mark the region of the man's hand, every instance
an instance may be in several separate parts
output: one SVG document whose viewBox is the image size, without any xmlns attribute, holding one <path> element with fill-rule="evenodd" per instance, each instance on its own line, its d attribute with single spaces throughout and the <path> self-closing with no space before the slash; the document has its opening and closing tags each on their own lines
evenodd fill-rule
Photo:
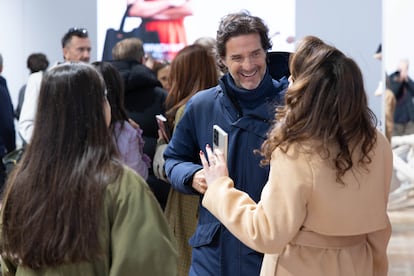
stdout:
<svg viewBox="0 0 414 276">
<path fill-rule="evenodd" d="M 201 194 L 204 194 L 207 188 L 206 180 L 205 177 L 204 173 L 204 169 L 197 171 L 194 175 L 192 185 L 193 189 L 194 189 Z"/>
</svg>

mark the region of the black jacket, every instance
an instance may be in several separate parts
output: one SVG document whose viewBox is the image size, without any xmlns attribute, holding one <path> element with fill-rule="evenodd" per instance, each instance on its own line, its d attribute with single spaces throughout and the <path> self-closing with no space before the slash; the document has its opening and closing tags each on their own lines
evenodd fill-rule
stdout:
<svg viewBox="0 0 414 276">
<path fill-rule="evenodd" d="M 167 95 L 167 92 L 163 89 L 154 72 L 145 66 L 135 61 L 125 60 L 120 61 L 113 61 L 111 62 L 119 71 L 124 80 L 125 88 L 125 107 L 130 117 L 139 124 L 143 131 L 143 136 L 145 143 L 144 152 L 153 159 L 156 143 L 158 136 L 158 128 L 155 115 L 165 113 L 164 103 Z"/>
<path fill-rule="evenodd" d="M 4 155 L 14 150 L 16 146 L 15 141 L 14 113 L 13 108 L 6 81 L 1 75 L 0 77 L 0 190 L 1 192 L 6 177 L 5 168 L 1 160 Z"/>
<path fill-rule="evenodd" d="M 124 104 L 130 118 L 139 124 L 143 131 L 143 138 L 145 142 L 144 148 L 144 152 L 153 160 L 158 137 L 158 125 L 155 116 L 159 114 L 165 114 L 165 110 L 164 103 L 167 96 L 167 91 L 163 89 L 161 84 L 156 77 L 155 73 L 144 65 L 131 60 L 110 61 L 119 71 L 124 80 L 125 88 L 125 99 Z M 162 208 L 164 208 L 168 195 L 169 188 L 168 184 L 156 178 L 151 165 L 147 181 L 154 193 Z"/>
<path fill-rule="evenodd" d="M 15 149 L 15 138 L 14 117 L 13 107 L 7 86 L 6 80 L 0 75 L 0 158 L 4 156 L 6 153 L 10 152 Z"/>
</svg>

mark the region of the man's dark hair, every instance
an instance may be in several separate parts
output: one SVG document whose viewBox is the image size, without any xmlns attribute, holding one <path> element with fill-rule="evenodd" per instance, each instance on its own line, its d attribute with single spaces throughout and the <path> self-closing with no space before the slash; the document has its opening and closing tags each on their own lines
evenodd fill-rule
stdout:
<svg viewBox="0 0 414 276">
<path fill-rule="evenodd" d="M 269 30 L 261 18 L 254 16 L 250 15 L 248 11 L 243 10 L 243 11 L 236 13 L 232 13 L 227 15 L 221 19 L 217 33 L 216 42 L 217 40 L 217 52 L 220 58 L 225 57 L 226 53 L 226 44 L 229 39 L 236 36 L 251 34 L 256 33 L 260 35 L 261 42 L 262 48 L 266 51 L 272 48 L 272 44 L 270 39 L 268 35 Z"/>
<path fill-rule="evenodd" d="M 86 38 L 88 37 L 88 33 L 87 29 L 83 28 L 73 27 L 69 29 L 62 38 L 61 43 L 63 48 L 70 42 L 72 37 L 75 36 L 82 38 Z"/>
<path fill-rule="evenodd" d="M 260 37 L 262 48 L 266 51 L 272 48 L 272 43 L 268 35 L 269 29 L 265 24 L 262 19 L 256 16 L 252 16 L 247 10 L 243 10 L 236 13 L 232 13 L 225 16 L 221 19 L 217 32 L 216 40 L 217 42 L 217 54 L 219 58 L 217 61 L 219 67 L 221 71 L 225 73 L 227 71 L 221 59 L 226 56 L 226 44 L 229 39 L 237 36 L 257 33 Z"/>
</svg>

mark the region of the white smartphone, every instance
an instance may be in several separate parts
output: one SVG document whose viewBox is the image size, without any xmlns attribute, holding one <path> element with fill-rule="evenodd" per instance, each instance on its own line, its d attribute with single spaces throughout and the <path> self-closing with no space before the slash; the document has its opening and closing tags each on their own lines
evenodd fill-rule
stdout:
<svg viewBox="0 0 414 276">
<path fill-rule="evenodd" d="M 226 163 L 227 163 L 228 143 L 228 135 L 222 128 L 217 125 L 213 125 L 213 150 L 216 148 L 220 149 L 223 152 Z"/>
</svg>

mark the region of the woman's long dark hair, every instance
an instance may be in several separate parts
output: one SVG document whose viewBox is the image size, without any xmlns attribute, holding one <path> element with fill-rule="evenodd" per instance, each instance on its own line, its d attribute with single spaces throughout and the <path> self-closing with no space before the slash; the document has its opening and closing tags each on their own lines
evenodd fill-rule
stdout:
<svg viewBox="0 0 414 276">
<path fill-rule="evenodd" d="M 6 189 L 3 210 L 3 223 L 1 231 L 2 254 L 9 259 L 14 259 L 17 263 L 34 269 L 61 264 L 67 262 L 90 261 L 99 257 L 102 253 L 98 230 L 104 214 L 102 208 L 105 189 L 108 184 L 116 180 L 122 172 L 122 167 L 116 159 L 116 151 L 106 123 L 104 113 L 105 85 L 98 72 L 90 65 L 77 63 L 59 65 L 45 73 L 41 86 L 32 139 L 27 148 L 22 159 L 9 179 Z"/>
<path fill-rule="evenodd" d="M 93 62 L 92 64 L 102 76 L 104 80 L 106 86 L 107 92 L 107 98 L 109 103 L 111 107 L 111 121 L 110 128 L 112 133 L 114 133 L 115 123 L 119 121 L 121 130 L 124 128 L 125 122 L 128 122 L 129 118 L 126 110 L 124 106 L 124 83 L 121 76 L 119 72 L 111 63 L 107 62 Z M 118 136 L 115 136 L 115 140 L 118 141 Z M 117 134 L 120 135 L 121 131 Z"/>
<path fill-rule="evenodd" d="M 333 164 L 336 169 L 337 182 L 342 183 L 341 177 L 354 166 L 352 158 L 353 152 L 360 152 L 358 159 L 358 166 L 372 162 L 369 154 L 376 142 L 376 117 L 369 108 L 366 94 L 364 88 L 362 74 L 356 63 L 334 47 L 328 45 L 318 38 L 309 35 L 302 40 L 290 61 L 290 69 L 293 82 L 286 93 L 284 106 L 277 108 L 276 117 L 276 122 L 267 139 L 262 146 L 263 164 L 268 164 L 273 151 L 278 147 L 286 151 L 292 143 L 313 140 L 320 141 L 320 145 L 317 149 L 321 155 L 329 158 L 331 154 L 328 146 L 333 144 L 338 146 L 339 152 L 332 157 Z"/>
</svg>

